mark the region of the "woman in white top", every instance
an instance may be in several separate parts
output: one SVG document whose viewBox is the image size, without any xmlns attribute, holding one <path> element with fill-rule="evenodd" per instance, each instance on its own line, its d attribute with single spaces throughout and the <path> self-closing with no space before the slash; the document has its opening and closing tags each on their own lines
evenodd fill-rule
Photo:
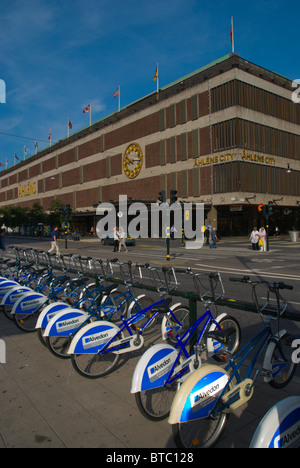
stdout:
<svg viewBox="0 0 300 468">
<path fill-rule="evenodd" d="M 126 246 L 125 237 L 125 232 L 123 226 L 121 226 L 118 232 L 119 240 L 119 248 L 118 252 L 121 252 L 122 245 L 124 248 L 126 254 L 128 251 L 128 250 Z"/>
<path fill-rule="evenodd" d="M 252 246 L 252 250 L 256 251 L 257 249 L 258 251 L 258 247 L 259 233 L 256 226 L 255 228 L 254 226 L 253 230 L 250 235 L 250 239 Z"/>
</svg>

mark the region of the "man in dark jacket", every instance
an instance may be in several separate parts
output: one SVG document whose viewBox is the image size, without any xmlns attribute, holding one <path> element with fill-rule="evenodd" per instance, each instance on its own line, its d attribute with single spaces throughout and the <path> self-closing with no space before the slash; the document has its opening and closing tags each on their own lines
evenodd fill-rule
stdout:
<svg viewBox="0 0 300 468">
<path fill-rule="evenodd" d="M 4 237 L 5 233 L 5 229 L 1 228 L 0 231 L 0 262 L 3 258 L 3 253 L 6 252 L 5 241 Z"/>
</svg>

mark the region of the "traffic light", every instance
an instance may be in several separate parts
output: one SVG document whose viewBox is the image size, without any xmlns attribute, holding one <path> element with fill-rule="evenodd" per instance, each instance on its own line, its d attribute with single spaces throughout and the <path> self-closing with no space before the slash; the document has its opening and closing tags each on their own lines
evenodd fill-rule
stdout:
<svg viewBox="0 0 300 468">
<path fill-rule="evenodd" d="M 65 205 L 61 205 L 61 214 L 64 219 L 66 214 L 66 209 Z"/>
<path fill-rule="evenodd" d="M 262 216 L 266 216 L 266 206 L 263 204 L 259 204 L 258 207 L 258 211 Z"/>
<path fill-rule="evenodd" d="M 66 218 L 69 218 L 71 216 L 72 212 L 72 210 L 69 204 L 67 204 L 66 207 L 65 214 Z"/>
<path fill-rule="evenodd" d="M 162 203 L 166 203 L 166 191 L 162 190 L 164 191 L 159 192 L 158 200 Z"/>
<path fill-rule="evenodd" d="M 268 203 L 268 215 L 272 215 L 273 211 L 273 203 L 274 202 L 270 201 Z"/>
<path fill-rule="evenodd" d="M 171 190 L 170 193 L 170 205 L 171 205 L 177 201 L 177 190 Z"/>
</svg>

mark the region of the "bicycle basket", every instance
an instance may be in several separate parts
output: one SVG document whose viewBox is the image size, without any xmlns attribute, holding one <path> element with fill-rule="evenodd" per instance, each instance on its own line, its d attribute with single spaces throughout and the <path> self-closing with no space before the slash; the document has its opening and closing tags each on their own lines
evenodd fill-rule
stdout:
<svg viewBox="0 0 300 468">
<path fill-rule="evenodd" d="M 288 305 L 286 301 L 279 292 L 272 288 L 272 284 L 269 283 L 265 284 L 260 284 L 259 294 L 257 291 L 257 286 L 255 289 L 255 298 L 259 313 L 263 319 L 268 320 L 278 320 L 283 314 L 286 310 Z M 260 305 L 258 299 L 258 295 L 263 303 L 264 304 Z"/>
<path fill-rule="evenodd" d="M 143 283 L 148 284 L 153 287 L 161 294 L 169 294 L 173 290 L 174 290 L 178 287 L 179 283 L 178 283 L 174 268 L 169 268 L 165 267 L 161 268 L 157 267 L 151 267 L 150 265 L 143 268 Z"/>
<path fill-rule="evenodd" d="M 143 277 L 142 276 L 141 268 L 137 265 L 133 265 L 131 261 L 127 261 L 129 262 L 118 262 L 114 263 L 114 262 L 111 264 L 113 269 L 113 277 L 117 279 L 121 279 L 127 286 L 131 286 L 132 287 L 138 283 L 141 283 Z"/>
<path fill-rule="evenodd" d="M 216 272 L 209 272 L 211 273 L 203 272 L 198 272 L 193 274 L 193 281 L 195 292 L 198 296 L 203 302 L 215 302 L 219 299 L 223 297 L 225 293 L 224 287 L 220 273 Z"/>
<path fill-rule="evenodd" d="M 91 273 L 96 276 L 97 276 L 98 280 L 102 282 L 107 280 L 112 277 L 113 277 L 113 270 L 111 262 L 110 260 L 103 261 L 99 259 L 88 258 L 88 264 L 90 272 Z"/>
</svg>

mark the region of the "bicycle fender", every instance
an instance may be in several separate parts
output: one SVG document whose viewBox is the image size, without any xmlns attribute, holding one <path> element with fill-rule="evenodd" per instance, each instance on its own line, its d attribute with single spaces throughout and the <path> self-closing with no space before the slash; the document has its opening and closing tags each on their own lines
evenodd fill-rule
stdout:
<svg viewBox="0 0 300 468">
<path fill-rule="evenodd" d="M 76 334 L 73 339 L 68 350 L 68 354 L 98 354 L 101 350 L 120 330 L 118 326 L 110 322 L 106 321 L 98 321 L 90 324 L 86 325 L 80 330 Z"/>
<path fill-rule="evenodd" d="M 55 302 L 46 306 L 39 315 L 37 321 L 35 329 L 43 328 L 43 330 L 47 326 L 49 322 L 54 316 L 55 315 L 60 312 L 67 308 L 70 308 L 70 306 L 63 302 Z"/>
<path fill-rule="evenodd" d="M 167 340 L 169 335 L 168 336 L 167 321 L 168 314 L 165 314 L 163 317 L 161 327 L 162 334 L 162 338 L 164 341 Z M 172 311 L 177 307 L 183 305 L 180 303 L 176 303 L 170 307 L 170 311 L 171 309 Z"/>
<path fill-rule="evenodd" d="M 222 368 L 215 365 L 205 365 L 193 372 L 182 384 L 176 394 L 171 407 L 168 423 L 173 424 L 182 423 L 207 417 L 217 401 L 221 393 L 229 380 L 229 374 Z"/>
<path fill-rule="evenodd" d="M 68 337 L 75 331 L 88 319 L 89 315 L 85 312 L 79 309 L 70 307 L 56 314 L 49 322 L 45 329 L 43 336 L 62 337 Z"/>
<path fill-rule="evenodd" d="M 168 376 L 178 355 L 178 353 L 174 347 L 164 343 L 152 346 L 142 355 L 135 368 L 132 381 L 131 393 L 147 390 L 164 386 Z"/>
<path fill-rule="evenodd" d="M 268 345 L 268 346 L 265 353 L 263 365 L 263 369 L 273 372 L 273 367 L 271 362 L 271 358 L 273 353 L 276 346 L 276 344 L 273 339 Z M 288 332 L 286 330 L 282 329 L 276 334 L 274 338 L 278 341 Z M 271 381 L 273 377 L 264 377 L 264 381 L 267 383 Z"/>
<path fill-rule="evenodd" d="M 4 277 L 0 277 L 0 284 L 5 281 L 11 281 L 7 279 L 9 278 Z"/>
<path fill-rule="evenodd" d="M 1 305 L 10 306 L 11 306 L 26 293 L 32 291 L 29 287 L 21 286 L 15 286 L 7 292 L 5 296 L 3 297 L 1 301 Z"/>
<path fill-rule="evenodd" d="M 40 293 L 32 292 L 28 292 L 23 295 L 19 300 L 15 302 L 12 309 L 11 314 L 23 314 L 21 315 L 28 314 L 33 314 L 40 306 L 44 304 L 48 301 L 48 297 Z"/>
<path fill-rule="evenodd" d="M 222 349 L 224 345 L 221 343 L 212 339 L 213 338 L 208 338 L 207 341 L 207 349 L 208 357 L 211 357 Z M 223 318 L 227 316 L 227 313 L 223 313 L 214 319 L 218 323 L 220 323 Z M 216 330 L 217 326 L 215 323 L 212 323 L 211 327 L 210 325 L 209 331 L 213 331 Z"/>
<path fill-rule="evenodd" d="M 14 281 L 8 280 L 6 280 L 0 283 L 0 298 L 3 298 L 6 294 L 9 291 L 13 288 L 19 286 L 20 286 L 20 284 Z"/>
<path fill-rule="evenodd" d="M 300 444 L 299 424 L 300 418 L 300 396 L 290 396 L 275 404 L 264 416 L 258 426 L 254 434 L 250 444 L 250 448 L 299 448 Z"/>
</svg>

